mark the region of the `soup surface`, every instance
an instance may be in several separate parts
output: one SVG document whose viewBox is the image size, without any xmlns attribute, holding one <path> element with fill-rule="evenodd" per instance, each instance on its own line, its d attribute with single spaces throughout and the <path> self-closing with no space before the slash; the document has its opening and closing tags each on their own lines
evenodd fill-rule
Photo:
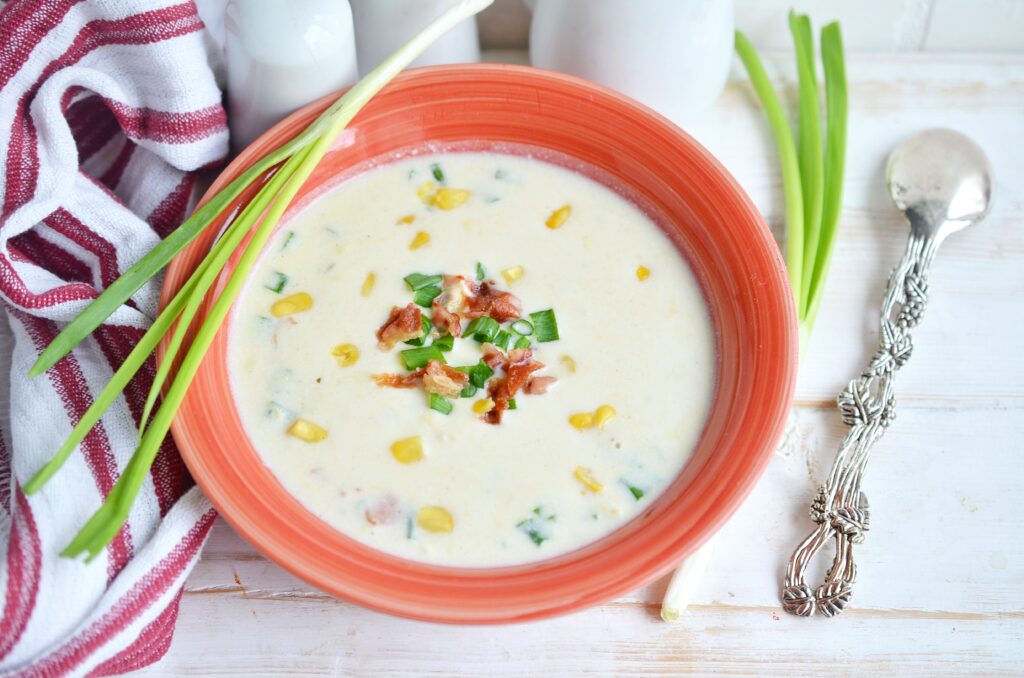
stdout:
<svg viewBox="0 0 1024 678">
<path fill-rule="evenodd" d="M 503 566 L 545 559 L 595 541 L 644 511 L 679 473 L 700 436 L 712 396 L 714 377 L 713 331 L 698 284 L 669 239 L 630 201 L 579 173 L 530 157 L 492 153 L 444 153 L 414 156 L 368 170 L 322 194 L 287 223 L 270 243 L 232 315 L 230 375 L 242 422 L 266 464 L 297 499 L 340 531 L 373 547 L 409 559 L 454 566 Z"/>
</svg>

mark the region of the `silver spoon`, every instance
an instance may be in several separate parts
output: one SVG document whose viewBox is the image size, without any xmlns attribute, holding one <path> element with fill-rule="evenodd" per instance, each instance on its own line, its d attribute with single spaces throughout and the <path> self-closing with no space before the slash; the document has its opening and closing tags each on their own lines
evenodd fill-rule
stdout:
<svg viewBox="0 0 1024 678">
<path fill-rule="evenodd" d="M 905 254 L 891 275 L 881 312 L 880 345 L 866 370 L 838 396 L 837 404 L 844 423 L 850 428 L 841 445 L 826 483 L 820 488 L 809 513 L 818 527 L 796 548 L 788 564 L 781 600 L 786 611 L 799 616 L 811 616 L 817 611 L 831 618 L 848 605 L 856 575 L 852 545 L 862 542 L 869 525 L 869 506 L 860 484 L 870 450 L 894 418 L 893 376 L 911 356 L 911 330 L 919 322 L 927 301 L 927 272 L 938 248 L 947 236 L 982 220 L 989 213 L 992 197 L 992 169 L 983 151 L 967 137 L 953 130 L 937 129 L 922 132 L 902 142 L 889 157 L 886 180 L 893 200 L 909 221 L 910 234 Z M 813 590 L 805 581 L 808 562 L 832 538 L 835 543 L 835 557 L 822 585 Z"/>
</svg>

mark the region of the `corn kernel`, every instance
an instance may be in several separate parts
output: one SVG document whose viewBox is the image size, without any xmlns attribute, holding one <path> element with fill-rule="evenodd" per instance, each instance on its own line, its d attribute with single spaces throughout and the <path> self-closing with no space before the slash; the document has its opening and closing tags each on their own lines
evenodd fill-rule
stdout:
<svg viewBox="0 0 1024 678">
<path fill-rule="evenodd" d="M 409 464 L 421 460 L 424 455 L 422 441 L 420 436 L 412 436 L 397 441 L 391 445 L 391 450 L 392 454 L 397 461 L 404 464 Z"/>
<path fill-rule="evenodd" d="M 334 356 L 341 367 L 348 367 L 354 365 L 358 360 L 360 356 L 360 352 L 356 346 L 352 344 L 339 344 L 332 349 L 332 356 Z"/>
<path fill-rule="evenodd" d="M 415 220 L 415 215 L 410 214 L 400 218 L 396 221 L 396 225 L 404 224 L 409 225 L 407 224 L 412 224 Z"/>
<path fill-rule="evenodd" d="M 361 288 L 361 295 L 364 297 L 368 297 L 372 292 L 375 286 L 375 282 L 376 278 L 373 272 L 368 273 L 363 282 Z"/>
<path fill-rule="evenodd" d="M 417 513 L 417 523 L 419 527 L 429 532 L 438 533 L 451 533 L 454 527 L 454 522 L 450 513 L 442 507 L 436 506 L 428 506 L 420 509 Z"/>
<path fill-rule="evenodd" d="M 489 398 L 485 398 L 476 401 L 472 407 L 473 412 L 477 414 L 484 414 L 490 411 L 494 408 L 494 401 Z"/>
<path fill-rule="evenodd" d="M 313 301 L 312 297 L 306 292 L 298 292 L 282 299 L 274 303 L 271 307 L 271 313 L 276 317 L 281 317 L 300 312 L 305 311 L 312 307 Z"/>
<path fill-rule="evenodd" d="M 563 355 L 560 359 L 566 369 L 570 373 L 575 373 L 577 366 L 575 360 L 571 357 L 567 355 Z"/>
<path fill-rule="evenodd" d="M 510 285 L 521 278 L 525 274 L 525 269 L 521 266 L 517 265 L 505 269 L 501 271 L 501 274 L 506 281 Z"/>
<path fill-rule="evenodd" d="M 616 416 L 617 412 L 611 405 L 602 405 L 594 412 L 594 423 L 599 429 L 603 429 L 606 423 Z"/>
<path fill-rule="evenodd" d="M 553 212 L 546 221 L 547 228 L 552 230 L 560 228 L 564 224 L 571 214 L 571 205 L 566 204 Z"/>
<path fill-rule="evenodd" d="M 580 466 L 577 466 L 574 472 L 574 477 L 588 490 L 595 493 L 601 492 L 603 489 L 603 484 L 593 477 L 591 470 Z"/>
<path fill-rule="evenodd" d="M 300 418 L 297 418 L 292 424 L 287 431 L 287 433 L 306 442 L 313 443 L 322 441 L 328 437 L 328 433 L 326 429 L 311 421 Z"/>
<path fill-rule="evenodd" d="M 423 231 L 418 231 L 408 246 L 410 250 L 416 250 L 430 242 L 430 238 L 429 234 Z"/>
<path fill-rule="evenodd" d="M 587 412 L 570 415 L 569 422 L 574 428 L 581 430 L 591 428 L 594 426 L 594 414 Z"/>
<path fill-rule="evenodd" d="M 651 272 L 650 269 L 643 265 L 639 265 L 636 270 L 636 276 L 639 281 L 643 281 L 649 278 Z"/>
<path fill-rule="evenodd" d="M 436 185 L 431 181 L 427 181 L 420 186 L 417 190 L 417 195 L 425 204 L 431 204 Z"/>
<path fill-rule="evenodd" d="M 431 203 L 441 209 L 447 211 L 451 210 L 465 203 L 470 198 L 470 192 L 464 189 L 446 188 L 441 188 L 435 193 L 431 199 Z"/>
</svg>

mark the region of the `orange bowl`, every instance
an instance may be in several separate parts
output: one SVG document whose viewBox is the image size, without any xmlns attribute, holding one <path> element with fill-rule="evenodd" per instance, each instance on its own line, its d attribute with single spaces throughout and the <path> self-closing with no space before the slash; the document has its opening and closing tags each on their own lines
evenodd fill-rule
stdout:
<svg viewBox="0 0 1024 678">
<path fill-rule="evenodd" d="M 613 91 L 561 74 L 507 64 L 423 68 L 400 75 L 364 108 L 315 170 L 281 224 L 344 174 L 423 146 L 492 149 L 538 148 L 612 186 L 635 202 L 663 229 L 692 268 L 702 286 L 716 332 L 717 381 L 710 415 L 696 450 L 674 483 L 643 514 L 603 539 L 577 551 L 537 563 L 503 568 L 452 568 L 412 562 L 376 550 L 342 534 L 307 510 L 272 474 L 246 436 L 229 387 L 227 351 L 230 320 L 220 329 L 172 425 L 175 440 L 196 481 L 230 524 L 268 558 L 322 590 L 368 607 L 411 618 L 456 623 L 494 623 L 535 619 L 577 610 L 613 598 L 667 573 L 725 522 L 752 488 L 773 452 L 791 402 L 797 363 L 796 319 L 783 263 L 762 217 L 729 173 L 694 140 L 658 114 Z M 297 133 L 334 100 L 332 96 L 308 105 L 271 129 L 233 161 L 211 188 L 208 197 L 273 148 Z M 217 227 L 209 229 L 171 263 L 163 289 L 163 303 L 178 290 L 213 243 Z M 210 294 L 218 294 L 227 280 L 224 274 Z"/>
</svg>

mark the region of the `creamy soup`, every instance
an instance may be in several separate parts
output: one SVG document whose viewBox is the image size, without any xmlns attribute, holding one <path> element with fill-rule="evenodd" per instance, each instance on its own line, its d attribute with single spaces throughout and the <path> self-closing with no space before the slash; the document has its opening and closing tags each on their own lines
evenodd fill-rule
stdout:
<svg viewBox="0 0 1024 678">
<path fill-rule="evenodd" d="M 415 156 L 370 169 L 324 193 L 292 218 L 271 242 L 232 314 L 230 373 L 242 421 L 264 462 L 299 501 L 341 532 L 378 549 L 409 559 L 454 566 L 503 566 L 548 558 L 596 541 L 644 511 L 677 476 L 697 442 L 708 412 L 715 377 L 713 335 L 706 307 L 694 276 L 667 237 L 632 202 L 579 173 L 530 157 L 492 153 L 443 153 Z"/>
</svg>

